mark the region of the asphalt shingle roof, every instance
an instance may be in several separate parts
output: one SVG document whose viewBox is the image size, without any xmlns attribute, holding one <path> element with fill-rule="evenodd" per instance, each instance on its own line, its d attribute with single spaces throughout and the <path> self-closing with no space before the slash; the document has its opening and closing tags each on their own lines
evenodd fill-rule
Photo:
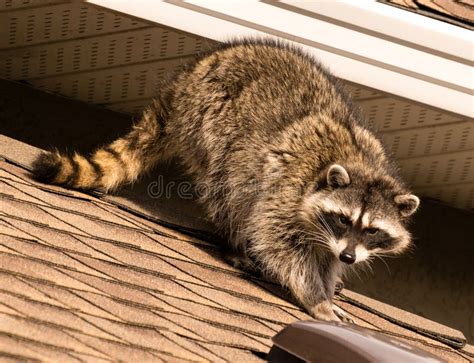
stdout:
<svg viewBox="0 0 474 363">
<path fill-rule="evenodd" d="M 38 149 L 0 135 L 0 306 L 0 358 L 52 361 L 198 361 L 258 361 L 269 351 L 272 336 L 288 324 L 301 319 L 309 319 L 308 315 L 288 300 L 286 293 L 275 284 L 236 270 L 223 262 L 218 246 L 163 225 L 151 215 L 114 202 L 112 197 L 98 197 L 33 181 L 27 169 Z M 336 303 L 351 314 L 357 324 L 375 330 L 382 331 L 452 361 L 468 362 L 473 356 L 472 347 L 459 348 L 466 342 L 463 335 L 457 331 L 344 289 Z"/>
<path fill-rule="evenodd" d="M 447 22 L 470 29 L 474 29 L 474 1 L 470 0 L 379 0 L 379 1 L 400 7 L 413 12 Z"/>
</svg>

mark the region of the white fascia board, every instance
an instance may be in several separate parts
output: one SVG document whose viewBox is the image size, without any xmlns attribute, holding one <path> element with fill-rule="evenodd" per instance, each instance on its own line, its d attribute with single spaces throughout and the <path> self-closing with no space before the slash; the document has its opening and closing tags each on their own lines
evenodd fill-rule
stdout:
<svg viewBox="0 0 474 363">
<path fill-rule="evenodd" d="M 465 60 L 472 63 L 474 58 L 474 51 L 473 34 L 470 30 L 392 6 L 370 0 L 307 1 L 279 0 L 272 3 L 276 6 L 287 6 L 287 9 L 303 10 L 313 14 L 322 16 L 342 22 L 380 34 L 434 50 Z"/>
<path fill-rule="evenodd" d="M 318 58 L 338 77 L 356 83 L 472 118 L 474 117 L 474 44 L 472 33 L 468 30 L 368 0 L 348 1 L 319 1 L 315 2 L 289 1 L 284 2 L 247 0 L 222 0 L 218 1 L 202 0 L 170 0 L 166 1 L 146 0 L 131 1 L 121 0 L 90 0 L 90 2 L 121 12 L 218 41 L 224 41 L 235 37 L 273 35 L 299 43 Z M 306 12 L 291 11 L 295 6 Z M 312 18 L 311 13 L 321 15 Z"/>
</svg>

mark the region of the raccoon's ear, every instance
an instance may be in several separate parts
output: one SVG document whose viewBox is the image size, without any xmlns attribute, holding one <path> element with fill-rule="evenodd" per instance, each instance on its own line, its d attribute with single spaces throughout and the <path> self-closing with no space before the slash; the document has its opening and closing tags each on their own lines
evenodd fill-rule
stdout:
<svg viewBox="0 0 474 363">
<path fill-rule="evenodd" d="M 420 203 L 420 201 L 418 197 L 412 194 L 407 194 L 405 195 L 399 195 L 394 198 L 394 200 L 397 205 L 399 209 L 399 211 L 402 217 L 407 217 L 413 214 L 417 209 Z"/>
<path fill-rule="evenodd" d="M 335 187 L 341 187 L 346 186 L 350 184 L 350 180 L 349 176 L 347 172 L 342 166 L 337 164 L 333 164 L 328 170 L 327 175 L 327 181 L 328 185 Z"/>
</svg>

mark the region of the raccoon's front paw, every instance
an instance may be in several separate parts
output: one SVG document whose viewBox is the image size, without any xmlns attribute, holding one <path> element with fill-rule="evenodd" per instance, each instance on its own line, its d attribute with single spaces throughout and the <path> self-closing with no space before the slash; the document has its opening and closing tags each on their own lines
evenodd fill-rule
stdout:
<svg viewBox="0 0 474 363">
<path fill-rule="evenodd" d="M 336 314 L 331 303 L 328 301 L 324 301 L 308 309 L 308 312 L 315 318 L 324 321 L 336 321 L 340 322 L 341 320 Z"/>
<path fill-rule="evenodd" d="M 335 314 L 342 322 L 354 324 L 354 322 L 350 316 L 342 309 L 338 306 L 334 304 L 332 305 L 332 309 Z"/>
</svg>

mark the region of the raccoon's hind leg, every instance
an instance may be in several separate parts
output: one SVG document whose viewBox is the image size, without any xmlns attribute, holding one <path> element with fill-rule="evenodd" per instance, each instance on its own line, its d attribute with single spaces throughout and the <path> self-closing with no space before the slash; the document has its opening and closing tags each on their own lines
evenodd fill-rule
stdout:
<svg viewBox="0 0 474 363">
<path fill-rule="evenodd" d="M 227 263 L 231 265 L 235 268 L 246 272 L 252 274 L 257 275 L 261 275 L 262 271 L 258 267 L 257 263 L 251 258 L 248 252 L 248 248 L 249 242 L 247 238 L 243 235 L 238 232 L 234 232 L 231 236 L 226 236 L 229 243 L 225 245 L 224 258 Z"/>
<path fill-rule="evenodd" d="M 224 256 L 225 261 L 231 265 L 235 268 L 252 274 L 258 274 L 262 273 L 258 269 L 256 263 L 244 252 L 237 252 L 229 248 L 225 253 Z"/>
<path fill-rule="evenodd" d="M 58 151 L 42 153 L 35 161 L 33 165 L 33 174 L 38 181 L 66 186 L 71 188 L 87 190 L 96 189 L 101 189 L 107 192 L 115 189 L 121 185 L 134 182 L 137 178 L 163 158 L 166 147 L 163 139 L 164 133 L 165 112 L 159 101 L 156 101 L 143 112 L 141 119 L 133 127 L 129 133 L 106 146 L 100 148 L 88 156 L 84 156 L 75 152 L 69 155 Z"/>
</svg>

